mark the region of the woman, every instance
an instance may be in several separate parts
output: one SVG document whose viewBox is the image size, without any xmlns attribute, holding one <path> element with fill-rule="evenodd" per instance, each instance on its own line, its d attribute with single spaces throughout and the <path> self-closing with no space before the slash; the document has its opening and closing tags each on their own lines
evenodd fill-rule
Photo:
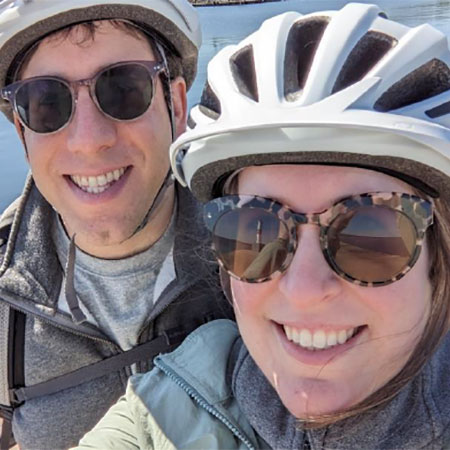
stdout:
<svg viewBox="0 0 450 450">
<path fill-rule="evenodd" d="M 123 445 L 137 448 L 314 448 L 353 449 L 450 448 L 450 394 L 448 378 L 450 367 L 449 309 L 450 195 L 450 90 L 450 54 L 445 36 L 428 26 L 411 29 L 386 19 L 376 6 L 349 3 L 341 11 L 307 15 L 288 13 L 266 21 L 259 30 L 238 45 L 224 49 L 209 63 L 207 84 L 200 105 L 191 112 L 193 128 L 171 147 L 174 173 L 205 205 L 205 221 L 212 232 L 214 249 L 220 263 L 223 287 L 234 306 L 239 333 L 232 322 L 216 320 L 190 335 L 178 350 L 155 359 L 156 370 L 132 380 L 127 394 L 82 442 L 82 447 Z"/>
</svg>

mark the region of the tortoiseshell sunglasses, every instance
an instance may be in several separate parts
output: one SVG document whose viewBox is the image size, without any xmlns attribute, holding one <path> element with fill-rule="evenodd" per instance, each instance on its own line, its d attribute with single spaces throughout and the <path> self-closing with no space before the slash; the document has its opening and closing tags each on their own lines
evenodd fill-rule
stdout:
<svg viewBox="0 0 450 450">
<path fill-rule="evenodd" d="M 204 208 L 204 220 L 212 235 L 213 249 L 222 267 L 234 278 L 251 283 L 264 282 L 287 269 L 299 244 L 297 226 L 304 224 L 317 224 L 320 228 L 320 244 L 324 257 L 334 272 L 347 281 L 363 286 L 383 286 L 399 280 L 413 267 L 419 257 L 426 230 L 433 222 L 433 205 L 428 201 L 414 195 L 390 192 L 386 193 L 367 193 L 345 198 L 321 213 L 298 213 L 271 199 L 247 195 L 233 195 L 217 198 L 207 203 Z"/>
</svg>

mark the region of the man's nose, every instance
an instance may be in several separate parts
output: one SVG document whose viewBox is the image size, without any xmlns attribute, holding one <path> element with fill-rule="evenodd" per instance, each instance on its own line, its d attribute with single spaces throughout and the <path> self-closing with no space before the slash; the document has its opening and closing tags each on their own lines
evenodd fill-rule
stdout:
<svg viewBox="0 0 450 450">
<path fill-rule="evenodd" d="M 115 121 L 105 116 L 98 108 L 90 96 L 88 88 L 83 86 L 78 89 L 78 93 L 75 105 L 75 110 L 72 118 L 67 128 L 68 133 L 67 146 L 70 151 L 76 153 L 95 153 L 109 148 L 114 145 L 117 138 L 117 125 Z"/>
<path fill-rule="evenodd" d="M 315 225 L 302 225 L 297 228 L 298 238 L 298 245 L 292 260 L 289 266 L 279 282 L 279 288 L 287 300 L 292 302 L 294 307 L 299 308 L 308 308 L 316 306 L 318 302 L 329 300 L 338 294 L 341 288 L 343 280 L 340 279 L 331 268 L 324 257 L 320 244 L 319 235 L 319 228 Z"/>
</svg>

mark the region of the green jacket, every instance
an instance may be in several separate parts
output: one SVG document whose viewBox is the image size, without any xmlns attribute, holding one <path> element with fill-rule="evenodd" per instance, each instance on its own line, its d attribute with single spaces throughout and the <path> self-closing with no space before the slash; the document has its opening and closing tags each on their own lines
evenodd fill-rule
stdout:
<svg viewBox="0 0 450 450">
<path fill-rule="evenodd" d="M 125 395 L 81 442 L 79 449 L 226 449 L 269 448 L 269 443 L 274 448 L 308 448 L 314 450 L 336 449 L 345 450 L 363 449 L 368 450 L 437 450 L 450 449 L 450 390 L 449 386 L 450 360 L 450 333 L 443 341 L 439 348 L 421 372 L 394 398 L 379 409 L 373 409 L 367 414 L 341 421 L 331 426 L 310 430 L 303 430 L 299 427 L 294 431 L 283 422 L 288 415 L 283 416 L 270 397 L 264 397 L 264 382 L 261 374 L 247 372 L 241 376 L 248 376 L 248 394 L 252 400 L 250 405 L 239 405 L 230 387 L 235 376 L 236 366 L 242 373 L 245 363 L 238 363 L 233 359 L 243 346 L 235 324 L 226 320 L 218 320 L 204 325 L 189 335 L 180 347 L 173 352 L 156 358 L 154 369 L 147 374 L 132 377 Z M 264 407 L 269 403 L 273 414 L 264 415 Z M 252 418 L 245 414 L 250 406 Z"/>
<path fill-rule="evenodd" d="M 255 434 L 252 428 L 239 408 L 226 379 L 228 356 L 235 341 L 239 336 L 235 323 L 225 320 L 217 320 L 201 327 L 189 335 L 178 349 L 169 354 L 161 355 L 154 360 L 155 368 L 147 374 L 134 376 L 130 380 L 126 393 L 98 424 L 94 429 L 83 438 L 78 449 L 190 449 L 244 449 L 261 448 L 265 446 Z"/>
</svg>

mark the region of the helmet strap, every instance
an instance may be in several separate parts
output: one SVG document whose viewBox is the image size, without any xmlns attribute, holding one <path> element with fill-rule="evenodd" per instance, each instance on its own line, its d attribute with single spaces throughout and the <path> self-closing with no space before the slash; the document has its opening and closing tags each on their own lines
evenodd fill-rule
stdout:
<svg viewBox="0 0 450 450">
<path fill-rule="evenodd" d="M 146 214 L 139 225 L 130 237 L 134 236 L 136 234 L 144 228 L 150 220 L 157 209 L 163 198 L 168 188 L 174 184 L 174 177 L 170 169 L 169 169 L 162 184 L 159 189 L 151 205 Z"/>
<path fill-rule="evenodd" d="M 171 127 L 171 131 L 172 143 L 175 139 L 175 121 L 170 78 L 169 68 L 163 47 L 156 39 L 155 43 L 165 68 L 165 74 L 161 77 L 163 84 L 163 89 L 166 102 L 168 109 L 169 116 Z M 164 180 L 146 214 L 141 222 L 134 232 L 131 237 L 135 235 L 145 227 L 152 217 L 167 190 L 174 182 L 174 177 L 170 169 L 169 169 Z"/>
</svg>

